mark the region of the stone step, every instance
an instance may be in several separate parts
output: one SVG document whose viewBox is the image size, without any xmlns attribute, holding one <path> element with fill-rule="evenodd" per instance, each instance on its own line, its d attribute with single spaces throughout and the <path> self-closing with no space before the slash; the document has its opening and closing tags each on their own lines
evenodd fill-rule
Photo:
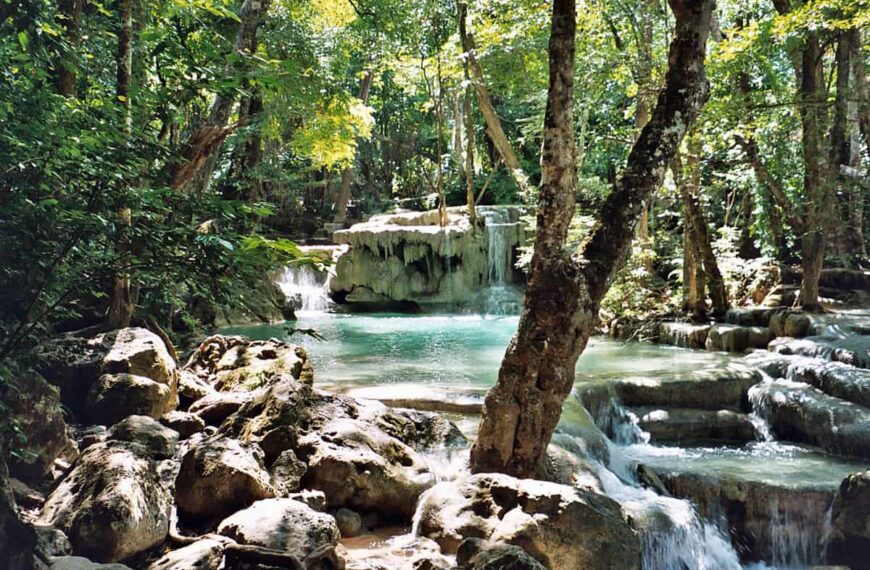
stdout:
<svg viewBox="0 0 870 570">
<path fill-rule="evenodd" d="M 824 535 L 826 513 L 834 498 L 836 490 L 812 485 L 779 485 L 774 483 L 726 475 L 713 475 L 688 471 L 657 469 L 653 470 L 668 492 L 677 497 L 691 500 L 702 516 L 709 520 L 725 518 L 732 543 L 745 562 L 764 561 L 768 563 L 787 562 L 782 566 L 793 567 L 789 562 L 821 562 L 824 558 L 824 545 L 820 539 Z M 803 547 L 794 553 L 784 552 L 783 540 L 791 540 Z M 793 557 L 798 552 L 810 560 L 786 560 L 790 553 Z"/>
<path fill-rule="evenodd" d="M 750 396 L 756 407 L 769 423 L 774 434 L 780 439 L 813 445 L 835 454 L 865 458 L 870 458 L 870 409 L 827 394 L 809 384 L 783 380 L 764 381 L 751 389 Z"/>
<path fill-rule="evenodd" d="M 782 378 L 811 385 L 831 396 L 866 407 L 870 409 L 870 370 L 832 361 L 802 356 L 791 356 L 767 352 L 758 351 L 748 357 L 747 361 L 752 363 L 774 379 Z"/>
<path fill-rule="evenodd" d="M 842 337 L 824 336 L 818 336 L 799 339 L 786 337 L 774 339 L 768 346 L 769 350 L 778 354 L 803 356 L 819 358 L 851 365 L 861 368 L 870 368 L 870 335 L 847 335 Z"/>
<path fill-rule="evenodd" d="M 639 418 L 639 427 L 650 434 L 650 443 L 679 443 L 683 445 L 702 442 L 707 443 L 745 443 L 756 439 L 755 427 L 747 415 L 729 410 L 703 410 L 688 408 L 653 408 L 645 407 L 630 410 Z"/>
<path fill-rule="evenodd" d="M 626 449 L 626 459 L 636 464 L 638 479 L 651 488 L 660 489 L 676 497 L 692 501 L 701 515 L 709 521 L 722 524 L 744 563 L 763 561 L 776 568 L 804 568 L 826 563 L 824 538 L 829 527 L 829 509 L 844 479 L 865 468 L 862 462 L 835 458 L 806 447 L 774 442 L 752 442 L 740 447 L 701 447 L 665 450 L 649 446 L 635 446 Z"/>
<path fill-rule="evenodd" d="M 775 336 L 769 328 L 757 326 L 746 326 L 727 324 L 715 324 L 710 329 L 705 344 L 706 350 L 741 353 L 749 349 L 766 348 Z"/>
<path fill-rule="evenodd" d="M 577 386 L 577 392 L 581 400 L 594 417 L 598 417 L 597 413 L 610 406 L 613 399 L 628 407 L 662 407 L 691 408 L 716 411 L 720 410 L 749 411 L 748 390 L 762 379 L 762 375 L 756 370 L 734 362 L 725 369 L 709 371 L 701 371 L 670 378 L 654 378 L 636 377 L 600 382 L 591 382 Z"/>
</svg>

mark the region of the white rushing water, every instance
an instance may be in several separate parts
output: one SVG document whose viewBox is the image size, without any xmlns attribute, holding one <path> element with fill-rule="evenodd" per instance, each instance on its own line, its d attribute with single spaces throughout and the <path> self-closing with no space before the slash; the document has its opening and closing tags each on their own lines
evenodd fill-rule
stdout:
<svg viewBox="0 0 870 570">
<path fill-rule="evenodd" d="M 326 312 L 332 307 L 333 303 L 329 296 L 329 274 L 325 271 L 319 271 L 308 265 L 286 267 L 278 278 L 277 283 L 287 298 L 293 305 L 297 313 L 319 313 Z"/>
</svg>

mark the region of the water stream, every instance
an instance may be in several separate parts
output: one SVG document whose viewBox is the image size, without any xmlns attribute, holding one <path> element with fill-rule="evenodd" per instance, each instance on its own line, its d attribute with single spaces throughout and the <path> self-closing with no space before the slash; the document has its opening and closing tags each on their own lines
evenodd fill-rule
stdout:
<svg viewBox="0 0 870 570">
<path fill-rule="evenodd" d="M 316 370 L 316 384 L 360 397 L 380 398 L 431 399 L 480 404 L 487 389 L 494 383 L 503 353 L 517 326 L 518 318 L 475 315 L 432 315 L 414 316 L 391 314 L 346 315 L 321 313 L 304 315 L 296 326 L 316 329 L 326 341 L 294 336 L 293 341 L 307 346 Z M 689 501 L 663 496 L 639 483 L 633 467 L 639 462 L 659 469 L 675 469 L 710 476 L 730 476 L 780 485 L 815 484 L 833 490 L 846 474 L 859 468 L 803 447 L 774 442 L 764 421 L 764 409 L 754 410 L 759 440 L 741 447 L 692 448 L 652 446 L 629 412 L 615 403 L 612 412 L 622 425 L 610 445 L 610 462 L 606 466 L 599 463 L 598 473 L 607 494 L 618 501 L 639 522 L 644 546 L 644 567 L 650 570 L 743 569 L 721 520 L 703 520 Z M 623 343 L 594 337 L 578 362 L 577 384 L 638 377 L 664 382 L 692 371 L 721 369 L 736 357 L 724 354 L 637 343 Z M 789 512 L 770 502 L 774 554 L 768 565 L 756 564 L 751 568 L 803 568 L 818 560 L 822 520 L 810 527 L 789 519 Z M 455 452 L 439 451 L 427 457 L 432 470 L 439 479 L 451 479 L 466 471 L 467 450 Z M 287 335 L 282 326 L 233 327 L 226 331 L 261 338 Z M 474 436 L 476 417 L 459 417 L 459 425 L 470 438 Z M 561 428 L 563 438 L 572 431 L 575 414 L 565 413 Z"/>
</svg>

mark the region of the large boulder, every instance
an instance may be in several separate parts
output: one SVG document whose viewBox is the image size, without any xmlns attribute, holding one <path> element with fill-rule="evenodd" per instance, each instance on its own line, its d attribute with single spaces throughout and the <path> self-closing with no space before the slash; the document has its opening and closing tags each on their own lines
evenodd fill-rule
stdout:
<svg viewBox="0 0 870 570">
<path fill-rule="evenodd" d="M 232 515 L 221 522 L 217 529 L 218 534 L 228 537 L 240 544 L 257 546 L 292 554 L 310 570 L 336 570 L 343 567 L 343 562 L 335 552 L 335 547 L 341 537 L 335 521 L 331 516 L 315 511 L 303 503 L 290 499 L 275 498 L 258 501 L 249 507 Z"/>
<path fill-rule="evenodd" d="M 55 489 L 47 499 L 39 521 L 63 530 L 68 536 L 75 552 L 100 562 L 116 562 L 161 544 L 168 534 L 171 497 L 162 482 L 153 462 L 146 458 L 143 449 L 138 444 L 123 442 L 111 442 L 92 445 L 81 456 L 71 472 Z"/>
<path fill-rule="evenodd" d="M 307 458 L 308 468 L 302 480 L 302 486 L 324 491 L 330 508 L 347 507 L 365 512 L 375 511 L 388 518 L 407 520 L 412 517 L 417 498 L 436 481 L 424 461 L 412 448 L 379 430 L 371 430 L 369 424 L 354 419 L 338 419 L 324 426 L 320 432 L 303 437 L 300 441 L 300 448 L 314 450 Z"/>
<path fill-rule="evenodd" d="M 172 411 L 160 417 L 160 423 L 178 433 L 180 439 L 184 440 L 195 434 L 204 430 L 206 426 L 205 421 L 200 417 L 190 412 Z"/>
<path fill-rule="evenodd" d="M 144 328 L 126 328 L 88 337 L 66 335 L 49 340 L 37 346 L 32 353 L 33 366 L 49 381 L 60 389 L 62 401 L 76 413 L 81 411 L 93 384 L 104 374 L 129 374 L 146 378 L 168 387 L 172 406 L 177 405 L 178 370 L 175 362 L 160 337 Z"/>
<path fill-rule="evenodd" d="M 574 570 L 581 568 L 625 570 L 641 567 L 641 539 L 624 519 L 619 504 L 605 496 L 576 489 L 568 486 L 528 479 L 522 480 L 499 474 L 479 474 L 461 480 L 440 483 L 425 493 L 420 502 L 417 515 L 419 534 L 432 538 L 447 552 L 455 552 L 465 538 L 479 538 L 519 546 L 550 570 Z"/>
<path fill-rule="evenodd" d="M 307 466 L 301 487 L 325 491 L 330 508 L 346 507 L 363 512 L 376 511 L 388 519 L 410 520 L 417 497 L 435 481 L 418 450 L 431 445 L 443 445 L 455 440 L 455 426 L 435 415 L 401 410 L 391 410 L 377 402 L 353 399 L 316 390 L 287 376 L 240 409 L 222 424 L 220 432 L 232 437 L 259 444 L 265 452 L 268 466 L 289 448 Z"/>
<path fill-rule="evenodd" d="M 686 408 L 637 409 L 639 420 L 638 426 L 645 432 L 650 433 L 650 442 L 681 442 L 685 443 L 702 442 L 745 442 L 754 441 L 756 437 L 754 425 L 747 415 L 727 410 L 702 410 Z"/>
<path fill-rule="evenodd" d="M 810 384 L 832 396 L 870 408 L 870 370 L 859 368 L 838 362 L 828 362 L 817 359 L 808 359 L 791 357 L 788 361 L 792 361 L 784 375 L 789 379 Z"/>
<path fill-rule="evenodd" d="M 10 458 L 10 468 L 13 475 L 23 480 L 32 481 L 40 479 L 48 473 L 57 458 L 62 457 L 72 461 L 77 455 L 77 448 L 70 436 L 61 405 L 58 389 L 48 383 L 38 374 L 32 374 L 14 381 L 14 385 L 7 389 L 3 399 L 9 414 L 14 420 L 17 426 L 27 437 L 20 452 Z"/>
<path fill-rule="evenodd" d="M 184 456 L 175 484 L 176 500 L 181 514 L 204 519 L 218 519 L 250 505 L 258 500 L 275 496 L 275 491 L 270 482 L 270 477 L 263 464 L 263 453 L 257 445 L 243 443 L 227 437 L 216 436 L 204 440 L 191 447 Z"/>
<path fill-rule="evenodd" d="M 192 373 L 219 391 L 248 391 L 270 385 L 286 374 L 309 385 L 313 382 L 313 367 L 304 348 L 274 339 L 262 341 L 253 341 L 241 336 L 214 335 L 205 340 L 194 352 L 185 365 L 184 370 Z"/>
<path fill-rule="evenodd" d="M 174 409 L 177 403 L 177 396 L 174 396 L 170 386 L 156 382 L 146 377 L 124 373 L 102 375 L 91 388 L 85 404 L 85 416 L 91 423 L 111 425 L 130 415 L 144 415 L 157 418 Z"/>
<path fill-rule="evenodd" d="M 867 556 L 870 551 L 870 470 L 850 475 L 843 480 L 832 507 L 832 528 L 828 548 L 830 562 L 848 565 L 852 568 L 864 568 L 867 562 Z"/>
<path fill-rule="evenodd" d="M 109 429 L 107 435 L 107 440 L 125 441 L 141 445 L 152 458 L 159 459 L 168 459 L 174 456 L 179 436 L 177 432 L 162 425 L 156 420 L 148 416 L 137 416 L 133 415 L 126 418 Z"/>
</svg>

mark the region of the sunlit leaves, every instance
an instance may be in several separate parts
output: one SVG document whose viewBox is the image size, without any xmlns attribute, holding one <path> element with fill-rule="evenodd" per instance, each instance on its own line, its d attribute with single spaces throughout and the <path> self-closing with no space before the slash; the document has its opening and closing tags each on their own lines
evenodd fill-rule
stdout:
<svg viewBox="0 0 870 570">
<path fill-rule="evenodd" d="M 316 110 L 313 114 L 296 133 L 292 142 L 292 147 L 296 152 L 309 158 L 315 166 L 331 168 L 348 166 L 353 162 L 356 152 L 357 138 L 369 138 L 373 123 L 371 109 L 355 98 L 342 99 L 334 98 Z"/>
</svg>

